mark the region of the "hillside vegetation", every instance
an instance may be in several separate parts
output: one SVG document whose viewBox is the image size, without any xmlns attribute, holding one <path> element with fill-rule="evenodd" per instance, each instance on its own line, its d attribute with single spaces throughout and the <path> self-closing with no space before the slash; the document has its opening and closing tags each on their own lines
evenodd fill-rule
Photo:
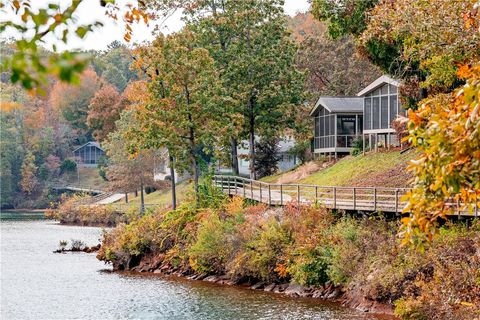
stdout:
<svg viewBox="0 0 480 320">
<path fill-rule="evenodd" d="M 94 167 L 90 168 L 91 167 L 78 167 L 78 172 L 73 172 L 66 174 L 59 179 L 59 182 L 66 184 L 102 190 L 107 188 L 108 182 L 103 179 L 99 174 L 98 168 Z"/>
<path fill-rule="evenodd" d="M 325 186 L 367 186 L 390 187 L 407 187 L 410 183 L 412 177 L 406 170 L 408 163 L 415 155 L 414 151 L 408 151 L 401 154 L 399 150 L 376 152 L 372 152 L 357 156 L 347 156 L 335 162 L 327 162 L 307 163 L 294 170 L 284 173 L 264 178 L 262 181 L 276 183 L 297 183 L 318 185 Z"/>
</svg>

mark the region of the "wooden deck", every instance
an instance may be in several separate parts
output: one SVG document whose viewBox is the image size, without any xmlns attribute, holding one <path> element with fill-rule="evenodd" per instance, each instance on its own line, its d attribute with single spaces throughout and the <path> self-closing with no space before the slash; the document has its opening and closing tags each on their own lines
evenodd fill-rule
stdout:
<svg viewBox="0 0 480 320">
<path fill-rule="evenodd" d="M 76 192 L 81 192 L 91 194 L 104 194 L 105 192 L 104 190 L 96 189 L 88 186 L 68 185 L 57 185 L 53 187 L 53 189 L 58 190 L 64 190 Z"/>
<path fill-rule="evenodd" d="M 402 213 L 407 203 L 403 196 L 411 189 L 405 188 L 363 187 L 353 187 L 323 186 L 299 184 L 274 184 L 235 176 L 219 175 L 214 175 L 214 184 L 224 192 L 231 195 L 236 195 L 245 198 L 276 206 L 282 206 L 292 201 L 304 204 L 318 204 L 330 209 L 336 209 L 369 212 L 379 212 Z M 463 216 L 479 216 L 479 211 L 477 207 L 473 212 L 463 211 L 456 214 Z"/>
</svg>

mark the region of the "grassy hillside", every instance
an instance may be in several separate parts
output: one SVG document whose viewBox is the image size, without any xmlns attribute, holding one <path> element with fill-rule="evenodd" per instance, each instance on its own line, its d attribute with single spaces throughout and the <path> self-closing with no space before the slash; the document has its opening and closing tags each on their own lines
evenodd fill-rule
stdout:
<svg viewBox="0 0 480 320">
<path fill-rule="evenodd" d="M 264 181 L 269 182 L 310 184 L 328 186 L 373 186 L 396 187 L 403 187 L 408 186 L 411 176 L 406 170 L 408 163 L 415 155 L 414 151 L 409 151 L 402 154 L 397 150 L 394 151 L 372 152 L 355 157 L 351 156 L 344 157 L 336 162 L 328 163 L 324 169 L 320 164 L 314 171 L 311 168 L 313 164 L 307 164 L 298 168 L 293 171 L 265 178 Z M 302 174 L 302 170 L 305 171 L 307 166 L 310 166 L 308 174 Z M 299 178 L 294 178 L 299 175 Z"/>
<path fill-rule="evenodd" d="M 145 194 L 145 204 L 165 206 L 166 207 L 171 205 L 171 190 L 169 187 L 168 189 L 160 190 L 153 192 L 149 194 Z M 177 202 L 184 200 L 187 196 L 187 195 L 192 189 L 192 184 L 188 182 L 182 182 L 177 185 L 176 192 L 177 198 Z M 133 197 L 133 193 L 129 195 L 129 204 L 133 206 L 140 206 L 140 192 L 137 197 Z"/>
<path fill-rule="evenodd" d="M 79 172 L 72 172 L 67 174 L 61 175 L 60 182 L 72 185 L 76 185 L 80 186 L 89 187 L 95 189 L 105 189 L 107 186 L 107 181 L 103 180 L 103 178 L 99 175 L 98 168 L 78 167 Z"/>
</svg>

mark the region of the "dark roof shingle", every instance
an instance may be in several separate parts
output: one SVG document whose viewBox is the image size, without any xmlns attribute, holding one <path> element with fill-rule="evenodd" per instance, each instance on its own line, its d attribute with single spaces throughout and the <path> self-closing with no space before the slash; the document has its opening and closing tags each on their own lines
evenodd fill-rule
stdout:
<svg viewBox="0 0 480 320">
<path fill-rule="evenodd" d="M 334 113 L 341 112 L 355 112 L 355 113 L 363 111 L 363 98 L 359 97 L 333 97 L 321 96 L 318 100 L 315 106 L 309 115 L 313 115 L 320 105 L 321 106 Z"/>
</svg>

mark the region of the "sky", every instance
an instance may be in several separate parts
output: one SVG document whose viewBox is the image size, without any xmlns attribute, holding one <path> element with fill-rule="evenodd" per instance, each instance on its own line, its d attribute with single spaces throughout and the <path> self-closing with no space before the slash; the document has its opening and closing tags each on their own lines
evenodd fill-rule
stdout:
<svg viewBox="0 0 480 320">
<path fill-rule="evenodd" d="M 101 50 L 106 49 L 108 44 L 115 40 L 125 43 L 123 39 L 124 31 L 124 26 L 122 22 L 117 22 L 105 16 L 105 9 L 101 7 L 99 0 L 83 0 L 75 15 L 77 22 L 82 24 L 91 23 L 98 21 L 102 22 L 104 26 L 88 34 L 84 39 L 80 39 L 74 36 L 69 37 L 67 46 L 53 36 L 46 39 L 45 47 L 51 48 L 52 44 L 56 44 L 58 51 L 75 49 L 88 50 L 92 49 L 97 50 Z M 150 23 L 148 26 L 143 23 L 133 25 L 133 35 L 130 44 L 139 43 L 153 39 L 152 31 L 154 30 L 154 23 Z M 298 12 L 306 12 L 309 7 L 308 0 L 285 0 L 285 12 L 289 15 L 294 15 Z M 161 31 L 165 33 L 169 33 L 177 31 L 181 29 L 183 25 L 180 19 L 180 13 L 176 13 L 163 23 Z M 43 7 L 49 3 L 65 3 L 65 1 L 53 0 L 35 0 L 31 2 L 33 8 Z M 12 15 L 0 11 L 0 21 L 5 21 L 11 19 Z M 6 32 L 1 38 L 16 36 L 16 33 Z M 132 0 L 120 0 L 121 3 L 132 3 Z"/>
</svg>

